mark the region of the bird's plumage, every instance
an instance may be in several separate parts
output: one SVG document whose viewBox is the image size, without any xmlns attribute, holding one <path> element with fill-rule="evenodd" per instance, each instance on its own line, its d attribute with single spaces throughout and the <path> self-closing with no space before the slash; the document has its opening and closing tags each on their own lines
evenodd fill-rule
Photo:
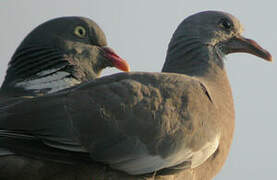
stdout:
<svg viewBox="0 0 277 180">
<path fill-rule="evenodd" d="M 86 82 L 68 89 L 40 97 L 18 97 L 1 102 L 0 125 L 0 141 L 8 142 L 0 146 L 10 149 L 13 152 L 42 159 L 45 157 L 49 160 L 59 160 L 59 153 L 65 152 L 76 153 L 73 161 L 83 158 L 106 164 L 115 169 L 134 175 L 138 175 L 156 172 L 168 172 L 178 170 L 183 170 L 180 174 L 176 174 L 176 179 L 211 179 L 219 171 L 227 157 L 232 140 L 234 125 L 234 108 L 231 90 L 224 65 L 223 57 L 227 54 L 234 52 L 247 52 L 271 60 L 270 54 L 252 41 L 241 37 L 241 25 L 236 18 L 229 14 L 215 11 L 208 11 L 193 15 L 183 21 L 176 30 L 170 43 L 165 64 L 163 68 L 163 73 L 121 73 Z M 36 148 L 43 148 L 46 157 L 31 151 L 40 152 Z M 61 161 L 71 162 L 70 157 L 61 155 Z M 17 141 L 35 144 L 35 148 L 18 143 Z M 48 147 L 47 151 L 43 146 Z"/>
<path fill-rule="evenodd" d="M 214 118 L 211 113 L 217 110 L 208 106 L 212 104 L 204 85 L 196 79 L 175 74 L 133 73 L 135 74 L 120 74 L 91 82 L 76 89 L 71 89 L 54 96 L 46 96 L 39 98 L 19 98 L 14 104 L 5 102 L 2 106 L 5 111 L 1 112 L 2 116 L 0 126 L 5 128 L 5 131 L 1 131 L 2 137 L 23 139 L 27 140 L 31 137 L 23 137 L 27 135 L 39 139 L 46 145 L 64 150 L 82 152 L 86 149 L 90 154 L 92 159 L 109 164 L 113 167 L 134 174 L 149 173 L 159 169 L 174 166 L 188 160 L 188 167 L 200 164 L 217 149 L 213 148 L 205 157 L 194 157 L 193 155 L 209 149 L 209 142 L 218 144 L 218 138 L 216 134 L 212 136 L 206 134 L 207 139 L 200 142 L 198 139 L 198 147 L 190 149 L 192 139 L 188 141 L 190 134 L 195 133 L 208 133 L 206 128 L 201 127 L 202 118 L 192 121 L 191 117 L 194 113 L 211 114 L 207 119 Z M 195 97 L 203 103 L 194 105 Z M 175 114 L 178 109 L 183 109 L 181 114 Z M 187 152 L 183 154 L 181 147 L 185 148 Z M 9 104 L 8 112 L 4 104 Z"/>
<path fill-rule="evenodd" d="M 1 90 L 13 95 L 15 94 L 24 95 L 35 95 L 47 94 L 59 91 L 96 78 L 98 77 L 104 68 L 118 66 L 119 68 L 123 65 L 128 66 L 126 62 L 118 57 L 113 51 L 106 47 L 107 45 L 105 34 L 95 22 L 89 19 L 81 17 L 61 17 L 46 22 L 38 26 L 31 32 L 26 37 L 19 46 L 13 56 L 9 64 L 6 76 L 1 88 Z"/>
</svg>

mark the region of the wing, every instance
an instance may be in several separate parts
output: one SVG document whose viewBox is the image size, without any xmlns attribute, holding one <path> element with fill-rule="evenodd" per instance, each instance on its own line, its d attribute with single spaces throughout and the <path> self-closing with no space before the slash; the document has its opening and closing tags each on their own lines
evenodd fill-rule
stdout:
<svg viewBox="0 0 277 180">
<path fill-rule="evenodd" d="M 112 167 L 126 172 L 130 174 L 143 174 L 170 167 L 175 168 L 185 168 L 198 166 L 204 162 L 217 148 L 219 136 L 212 122 L 216 113 L 216 108 L 205 85 L 199 81 L 180 74 L 152 73 L 120 73 L 115 75 L 98 79 L 74 88 L 52 95 L 25 100 L 17 104 L 4 108 L 1 114 L 0 128 L 18 133 L 30 134 L 49 146 L 65 150 L 79 152 L 89 152 L 92 159 L 106 163 Z"/>
<path fill-rule="evenodd" d="M 77 159 L 83 159 L 86 153 L 86 159 L 89 159 L 85 149 L 80 143 L 71 126 L 71 122 L 68 120 L 66 112 L 64 110 L 64 106 L 62 98 L 50 98 L 46 97 L 36 98 L 31 96 L 25 97 L 13 97 L 1 96 L 0 111 L 0 137 L 1 145 L 0 154 L 5 155 L 11 154 L 11 151 L 18 154 L 36 157 L 40 157 L 51 160 L 68 163 Z"/>
</svg>

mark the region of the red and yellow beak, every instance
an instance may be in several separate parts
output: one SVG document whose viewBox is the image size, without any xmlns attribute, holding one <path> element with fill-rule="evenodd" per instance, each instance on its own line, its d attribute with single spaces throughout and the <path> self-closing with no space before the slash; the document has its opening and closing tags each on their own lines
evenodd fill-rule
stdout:
<svg viewBox="0 0 277 180">
<path fill-rule="evenodd" d="M 110 60 L 111 64 L 118 69 L 123 71 L 128 72 L 130 71 L 130 67 L 126 60 L 123 59 L 116 54 L 113 49 L 112 49 L 108 47 L 102 47 L 103 53 L 106 58 Z"/>
</svg>

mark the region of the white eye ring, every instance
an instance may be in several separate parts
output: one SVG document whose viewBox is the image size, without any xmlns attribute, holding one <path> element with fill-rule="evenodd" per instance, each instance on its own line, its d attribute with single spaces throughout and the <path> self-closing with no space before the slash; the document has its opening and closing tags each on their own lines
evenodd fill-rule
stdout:
<svg viewBox="0 0 277 180">
<path fill-rule="evenodd" d="M 75 26 L 74 33 L 74 34 L 81 38 L 85 38 L 87 34 L 86 31 L 86 29 L 82 26 L 77 26 L 76 28 Z"/>
</svg>

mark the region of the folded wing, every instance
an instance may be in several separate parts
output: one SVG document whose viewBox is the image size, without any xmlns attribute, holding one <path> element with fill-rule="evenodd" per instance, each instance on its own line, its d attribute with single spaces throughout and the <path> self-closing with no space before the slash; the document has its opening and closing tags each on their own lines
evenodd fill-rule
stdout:
<svg viewBox="0 0 277 180">
<path fill-rule="evenodd" d="M 211 122 L 216 117 L 216 108 L 207 89 L 204 84 L 197 80 L 183 75 L 171 73 L 121 73 L 116 75 L 101 78 L 62 92 L 42 97 L 32 98 L 22 98 L 13 99 L 1 105 L 0 126 L 0 139 L 9 138 L 21 141 L 29 141 L 21 136 L 28 136 L 29 140 L 35 142 L 41 142 L 44 146 L 60 150 L 84 154 L 89 154 L 92 159 L 108 164 L 112 167 L 126 172 L 130 174 L 144 174 L 166 168 L 188 168 L 200 165 L 216 150 L 220 135 Z M 8 148 L 13 149 L 17 144 L 11 144 Z"/>
</svg>

